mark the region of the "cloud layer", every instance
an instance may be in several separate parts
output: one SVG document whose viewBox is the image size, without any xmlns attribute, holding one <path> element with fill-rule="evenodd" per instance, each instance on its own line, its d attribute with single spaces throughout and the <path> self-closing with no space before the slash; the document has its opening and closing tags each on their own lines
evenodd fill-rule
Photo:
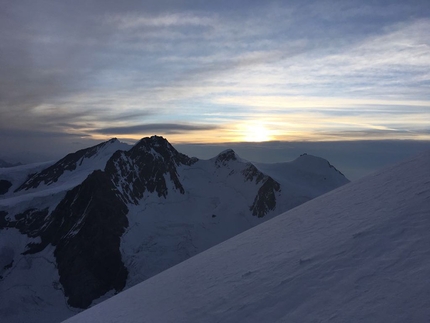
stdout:
<svg viewBox="0 0 430 323">
<path fill-rule="evenodd" d="M 76 1 L 72 2 L 44 1 L 6 1 L 0 13 L 0 125 L 4 138 L 11 138 L 22 132 L 62 134 L 66 136 L 99 139 L 115 136 L 132 139 L 152 134 L 170 135 L 172 141 L 237 141 L 250 139 L 249 124 L 268 131 L 267 138 L 282 140 L 312 140 L 372 138 L 394 138 L 429 139 L 430 98 L 430 4 L 424 1 L 252 1 Z"/>
</svg>

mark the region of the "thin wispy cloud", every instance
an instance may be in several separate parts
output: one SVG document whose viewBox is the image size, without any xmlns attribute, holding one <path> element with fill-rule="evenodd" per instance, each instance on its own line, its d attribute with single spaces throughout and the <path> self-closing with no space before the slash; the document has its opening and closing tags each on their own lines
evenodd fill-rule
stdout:
<svg viewBox="0 0 430 323">
<path fill-rule="evenodd" d="M 112 135 L 146 135 L 156 133 L 179 134 L 200 131 L 215 130 L 219 128 L 219 127 L 212 125 L 200 125 L 180 124 L 176 124 L 172 123 L 164 124 L 158 123 L 160 124 L 146 124 L 130 126 L 105 128 L 95 129 L 91 131 L 92 133 Z"/>
<path fill-rule="evenodd" d="M 207 26 L 211 26 L 215 23 L 213 18 L 207 16 L 188 13 L 167 13 L 155 16 L 143 13 L 139 14 L 108 15 L 105 19 L 105 23 L 113 25 L 113 27 L 121 29 L 127 29 L 128 32 L 131 29 L 139 29 L 147 27 L 164 27 L 197 26 L 201 27 Z"/>
</svg>

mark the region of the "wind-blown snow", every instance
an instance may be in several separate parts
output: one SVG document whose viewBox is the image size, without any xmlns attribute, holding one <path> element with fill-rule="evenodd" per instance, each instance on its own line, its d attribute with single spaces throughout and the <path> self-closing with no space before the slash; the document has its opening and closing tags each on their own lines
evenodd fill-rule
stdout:
<svg viewBox="0 0 430 323">
<path fill-rule="evenodd" d="M 430 151 L 406 162 L 393 166 L 315 199 L 220 244 L 122 293 L 69 319 L 67 323 L 84 322 L 315 322 L 429 322 L 430 315 Z"/>
</svg>

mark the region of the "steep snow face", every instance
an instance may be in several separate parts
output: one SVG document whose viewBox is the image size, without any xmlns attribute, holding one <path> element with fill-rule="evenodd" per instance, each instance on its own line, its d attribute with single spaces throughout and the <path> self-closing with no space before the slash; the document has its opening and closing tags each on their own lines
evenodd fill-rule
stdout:
<svg viewBox="0 0 430 323">
<path fill-rule="evenodd" d="M 23 183 L 30 177 L 39 172 L 51 166 L 54 162 L 42 162 L 44 163 L 39 163 L 23 165 L 18 166 L 11 168 L 0 168 L 0 180 L 4 182 L 5 187 L 7 182 L 12 184 L 6 189 L 3 194 L 0 194 L 0 200 L 12 195 L 18 195 L 14 191 Z"/>
<path fill-rule="evenodd" d="M 430 254 L 430 151 L 408 161 L 386 169 L 317 198 L 218 245 L 65 321 L 69 323 L 80 322 L 264 322 L 426 322 L 430 316 L 429 298 Z"/>
<path fill-rule="evenodd" d="M 89 174 L 96 170 L 103 170 L 108 160 L 116 150 L 131 148 L 128 144 L 122 143 L 116 139 L 112 139 L 108 141 L 95 146 L 72 153 L 55 163 L 51 162 L 32 164 L 15 167 L 8 169 L 0 169 L 0 180 L 6 181 L 12 184 L 3 195 L 0 193 L 0 207 L 5 207 L 11 213 L 23 212 L 30 207 L 42 208 L 41 204 L 45 204 L 43 207 L 56 207 L 51 201 L 59 202 L 58 197 L 64 197 L 65 192 L 82 183 Z M 35 203 L 36 200 L 41 201 L 46 200 L 46 202 Z"/>
<path fill-rule="evenodd" d="M 104 169 L 107 161 L 115 151 L 123 149 L 130 149 L 129 145 L 120 142 L 116 139 L 112 139 L 98 145 L 72 153 L 68 155 L 51 166 L 33 175 L 15 190 L 17 192 L 25 190 L 26 191 L 41 187 L 53 189 L 62 186 L 61 189 L 69 189 L 79 184 L 92 172 L 99 169 Z"/>
</svg>

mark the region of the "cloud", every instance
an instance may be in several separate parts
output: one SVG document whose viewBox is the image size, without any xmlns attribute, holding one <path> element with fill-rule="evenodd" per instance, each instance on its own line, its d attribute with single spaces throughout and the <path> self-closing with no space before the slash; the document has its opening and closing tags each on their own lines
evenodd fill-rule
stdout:
<svg viewBox="0 0 430 323">
<path fill-rule="evenodd" d="M 145 14 L 138 14 L 135 13 L 131 14 L 125 14 L 107 16 L 105 19 L 107 24 L 113 24 L 116 28 L 123 29 L 138 29 L 146 27 L 164 27 L 197 26 L 201 27 L 208 26 L 212 26 L 214 22 L 213 19 L 207 16 L 200 16 L 187 13 L 168 13 L 156 16 Z"/>
<path fill-rule="evenodd" d="M 303 122 L 303 134 L 316 124 L 318 129 L 332 127 L 333 132 L 352 124 L 362 124 L 365 132 L 368 126 L 397 122 L 401 115 L 407 122 L 411 129 L 419 123 L 409 118 L 428 120 L 428 112 L 414 108 L 414 101 L 429 102 L 430 63 L 428 30 L 430 6 L 418 1 L 343 1 L 209 1 L 77 1 L 72 3 L 44 1 L 7 1 L 0 15 L 0 107 L 2 128 L 42 131 L 48 128 L 55 132 L 73 133 L 79 136 L 108 135 L 107 131 L 147 131 L 137 125 L 168 125 L 148 130 L 179 134 L 188 131 L 220 130 L 215 137 L 232 138 L 232 123 L 245 122 L 253 118 L 287 120 L 289 124 Z M 400 100 L 405 111 L 381 109 L 373 101 L 382 102 L 388 106 L 397 106 Z M 346 98 L 357 102 L 343 106 L 323 106 L 329 101 L 345 102 Z M 174 125 L 185 125 L 196 127 L 185 129 Z M 357 101 L 368 99 L 363 105 Z"/>
<path fill-rule="evenodd" d="M 177 134 L 189 132 L 202 131 L 215 130 L 220 127 L 213 125 L 198 125 L 176 124 L 172 123 L 166 124 L 159 124 L 145 124 L 132 126 L 122 127 L 113 127 L 107 128 L 97 129 L 90 131 L 93 133 L 115 135 L 138 135 L 147 133 L 166 134 Z"/>
</svg>

